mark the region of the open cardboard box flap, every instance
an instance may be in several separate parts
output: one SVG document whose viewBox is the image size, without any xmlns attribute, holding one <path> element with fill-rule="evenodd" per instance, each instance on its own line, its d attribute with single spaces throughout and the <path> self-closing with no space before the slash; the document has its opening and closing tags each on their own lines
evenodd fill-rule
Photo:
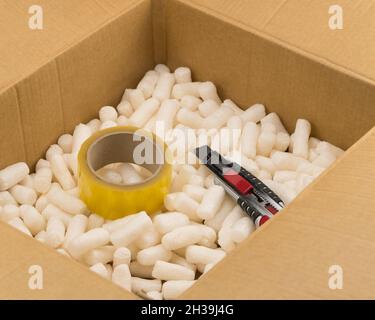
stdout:
<svg viewBox="0 0 375 320">
<path fill-rule="evenodd" d="M 76 124 L 95 117 L 100 106 L 118 103 L 124 87 L 133 87 L 146 71 L 159 62 L 165 62 L 172 68 L 182 65 L 191 66 L 195 79 L 215 81 L 222 97 L 230 97 L 243 107 L 263 101 L 268 109 L 279 113 L 290 132 L 297 118 L 303 117 L 313 122 L 313 134 L 345 148 L 354 145 L 338 162 L 309 187 L 281 214 L 256 232 L 210 272 L 203 277 L 181 298 L 374 298 L 375 280 L 369 268 L 374 265 L 375 189 L 375 130 L 371 131 L 356 143 L 375 123 L 375 71 L 367 66 L 374 64 L 375 47 L 370 41 L 374 32 L 372 17 L 375 9 L 368 1 L 338 1 L 344 8 L 344 30 L 331 31 L 328 27 L 328 1 L 287 1 L 133 0 L 63 1 L 57 5 L 45 0 L 39 2 L 44 9 L 45 31 L 31 31 L 27 27 L 29 0 L 18 1 L 16 5 L 0 0 L 2 19 L 0 31 L 2 59 L 0 66 L 0 167 L 25 159 L 31 166 L 63 132 L 71 131 Z M 70 260 L 19 233 L 2 223 L 0 227 L 0 298 L 110 298 L 127 299 L 135 297 Z M 45 281 L 44 290 L 29 290 L 28 285 L 28 267 L 35 264 L 43 266 Z M 328 286 L 328 268 L 336 263 L 344 269 L 344 290 L 330 290 Z"/>
</svg>

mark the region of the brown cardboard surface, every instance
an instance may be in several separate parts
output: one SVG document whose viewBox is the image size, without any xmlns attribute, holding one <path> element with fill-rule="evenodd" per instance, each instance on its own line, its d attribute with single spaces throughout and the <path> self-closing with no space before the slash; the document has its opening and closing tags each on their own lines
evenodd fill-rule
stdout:
<svg viewBox="0 0 375 320">
<path fill-rule="evenodd" d="M 0 253 L 1 257 L 0 270 L 0 299 L 135 299 L 137 297 L 92 272 L 88 272 L 86 267 L 68 258 L 63 256 L 52 249 L 43 245 L 3 223 L 0 223 Z M 29 286 L 29 281 L 34 271 L 29 272 L 29 268 L 33 266 L 40 266 L 42 270 L 43 282 L 43 288 L 31 290 Z"/>
<path fill-rule="evenodd" d="M 134 87 L 139 81 L 147 70 L 153 67 L 154 63 L 153 52 L 153 43 L 151 13 L 151 1 L 139 1 L 131 11 L 123 14 L 82 41 L 79 45 L 68 50 L 56 58 L 56 62 L 59 73 L 59 79 L 62 98 L 65 131 L 72 131 L 78 122 L 88 121 L 96 117 L 100 107 L 107 105 L 117 105 L 125 88 Z"/>
<path fill-rule="evenodd" d="M 256 102 L 264 102 L 268 109 L 279 113 L 290 131 L 296 119 L 301 117 L 309 119 L 313 125 L 313 134 L 346 148 L 350 146 L 375 124 L 375 92 L 370 70 L 361 70 L 372 64 L 361 59 L 363 52 L 353 54 L 353 61 L 344 57 L 356 42 L 370 35 L 372 31 L 365 32 L 364 21 L 335 39 L 323 29 L 316 30 L 311 26 L 314 19 L 322 22 L 328 1 L 313 1 L 152 0 L 40 1 L 45 10 L 46 33 L 30 33 L 24 20 L 30 0 L 12 2 L 0 0 L 0 24 L 0 147 L 0 168 L 15 161 L 26 160 L 32 165 L 61 133 L 72 130 L 77 123 L 91 119 L 102 105 L 117 103 L 125 87 L 132 87 L 155 62 L 166 62 L 172 68 L 182 65 L 191 66 L 195 79 L 215 81 L 223 98 L 231 97 L 244 108 Z M 373 129 L 323 176 L 306 190 L 281 214 L 255 233 L 209 273 L 205 275 L 182 297 L 193 298 L 374 298 L 375 279 L 369 271 L 374 262 L 374 186 L 375 134 Z M 0 298 L 122 298 L 127 299 L 136 297 L 91 273 L 86 268 L 0 223 L 0 255 L 5 258 L 0 264 Z M 28 269 L 31 264 L 41 265 L 45 271 L 45 289 L 38 291 L 28 289 Z M 339 263 L 344 269 L 344 290 L 328 290 L 328 266 Z M 350 6 L 349 21 L 368 20 L 366 1 L 356 2 L 356 7 L 346 1 L 345 6 Z M 319 45 L 318 38 L 325 42 L 332 41 L 338 59 L 326 43 Z M 304 2 L 311 13 L 301 12 Z M 341 50 L 346 36 L 346 50 Z M 296 12 L 302 15 L 294 19 Z"/>
<path fill-rule="evenodd" d="M 22 126 L 22 121 L 20 115 L 20 111 L 17 96 L 17 92 L 15 88 L 10 88 L 0 95 L 0 128 L 1 133 L 0 137 L 0 150 L 2 150 L 0 159 L 1 167 L 5 164 L 24 160 L 26 156 Z M 19 146 L 16 148 L 13 146 Z"/>
<path fill-rule="evenodd" d="M 0 50 L 1 54 L 0 65 L 0 91 L 30 74 L 51 60 L 57 55 L 77 43 L 89 34 L 134 5 L 140 0 L 82 0 L 78 1 L 72 0 L 41 0 L 37 2 L 30 0 L 20 0 L 14 1 L 0 0 Z M 38 4 L 43 8 L 44 18 L 44 30 L 30 30 L 28 24 L 30 16 L 28 12 L 30 5 Z"/>
<path fill-rule="evenodd" d="M 207 274 L 200 279 L 192 288 L 182 295 L 181 299 L 203 299 L 209 297 L 213 299 L 363 299 L 375 299 L 375 277 L 371 269 L 375 262 L 375 201 L 374 197 L 375 183 L 375 127 L 354 146 L 326 172 L 301 193 L 282 213 L 254 233 Z M 343 270 L 343 290 L 331 290 L 328 285 L 329 275 L 328 271 L 331 265 L 340 265 Z"/>
<path fill-rule="evenodd" d="M 32 166 L 42 155 L 51 144 L 55 143 L 58 136 L 65 132 L 71 132 L 77 123 L 90 120 L 97 115 L 97 111 L 102 105 L 116 104 L 119 100 L 125 87 L 133 87 L 140 79 L 146 70 L 152 67 L 154 63 L 151 12 L 151 1 L 126 1 L 128 10 L 112 9 L 117 18 L 103 23 L 99 29 L 86 31 L 78 46 L 69 46 L 56 56 L 51 58 L 58 51 L 53 51 L 54 46 L 48 47 L 49 39 L 44 40 L 43 54 L 50 62 L 41 61 L 28 61 L 36 69 L 32 74 L 28 75 L 29 69 L 23 69 L 23 79 L 2 95 L 4 99 L 14 98 L 12 102 L 18 108 L 13 108 L 18 113 L 10 112 L 8 117 L 4 117 L 5 126 L 0 126 L 0 136 L 6 136 L 15 131 L 14 139 L 24 139 L 24 143 L 18 144 L 23 146 L 18 152 L 10 153 L 5 157 L 0 157 L 0 168 L 23 158 Z M 20 32 L 28 37 L 31 30 Z M 18 115 L 18 121 L 7 121 Z M 8 108 L 5 99 L 1 108 Z M 23 52 L 25 60 L 31 53 Z M 50 36 L 57 35 L 53 27 Z M 15 65 L 16 70 L 18 65 L 13 61 L 7 61 Z M 57 18 L 56 29 L 61 21 Z M 9 82 L 12 74 L 7 74 Z M 6 73 L 0 72 L 5 78 Z M 69 40 L 67 35 L 64 41 Z M 37 65 L 42 62 L 46 64 Z"/>
<path fill-rule="evenodd" d="M 167 50 L 168 62 L 173 68 L 185 64 L 193 69 L 193 75 L 199 80 L 209 79 L 218 85 L 220 92 L 224 98 L 230 97 L 244 108 L 259 102 L 264 103 L 268 109 L 279 114 L 289 131 L 293 132 L 296 119 L 301 118 L 309 119 L 313 125 L 313 135 L 329 141 L 346 149 L 372 128 L 375 123 L 375 92 L 371 83 L 352 77 L 331 65 L 323 64 L 286 46 L 263 37 L 251 28 L 244 25 L 240 25 L 225 17 L 232 12 L 239 15 L 244 10 L 249 13 L 248 21 L 253 21 L 254 10 L 240 6 L 238 10 L 230 10 L 231 6 L 237 8 L 234 2 L 219 1 L 215 11 L 202 9 L 195 1 L 168 1 L 167 14 Z M 270 8 L 267 16 L 273 15 L 275 8 Z M 261 3 L 258 8 L 264 8 Z"/>
<path fill-rule="evenodd" d="M 375 6 L 373 0 L 340 0 L 336 1 L 324 0 L 311 1 L 307 0 L 254 0 L 248 1 L 234 0 L 179 0 L 211 14 L 220 16 L 224 19 L 244 28 L 250 28 L 254 32 L 286 45 L 310 57 L 318 60 L 322 63 L 337 67 L 352 75 L 371 82 L 375 81 L 375 70 L 368 67 L 375 64 L 375 47 L 370 44 L 374 36 L 374 23 Z M 331 30 L 328 25 L 329 15 L 328 10 L 331 5 L 339 5 L 343 8 L 344 26 L 343 30 Z"/>
</svg>

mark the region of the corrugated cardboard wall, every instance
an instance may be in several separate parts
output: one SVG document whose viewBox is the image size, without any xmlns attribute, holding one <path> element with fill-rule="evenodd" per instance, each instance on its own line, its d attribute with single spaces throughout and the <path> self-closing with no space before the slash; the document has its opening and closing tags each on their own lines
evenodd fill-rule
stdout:
<svg viewBox="0 0 375 320">
<path fill-rule="evenodd" d="M 374 198 L 375 182 L 375 129 L 373 129 L 347 152 L 332 168 L 324 173 L 306 189 L 282 212 L 243 242 L 222 261 L 199 280 L 192 288 L 182 295 L 181 299 L 267 299 L 375 299 L 375 274 L 371 271 L 375 261 L 375 202 Z M 343 288 L 334 290 L 328 285 L 334 275 L 340 276 L 339 269 L 329 269 L 333 266 L 339 266 L 342 272 Z"/>
<path fill-rule="evenodd" d="M 51 248 L 45 246 L 6 224 L 1 221 L 0 246 L 0 255 L 2 258 L 0 264 L 0 299 L 115 299 L 137 299 L 136 296 L 106 280 L 92 272 L 88 272 L 87 267 L 73 260 L 68 259 Z M 42 271 L 43 281 L 41 290 L 30 288 L 29 283 L 32 282 L 32 275 L 35 274 L 35 270 L 29 268 L 35 266 L 40 267 Z"/>
<path fill-rule="evenodd" d="M 0 65 L 0 90 L 10 86 L 37 70 L 41 66 L 47 63 L 79 41 L 133 6 L 141 0 L 77 0 L 20 0 L 14 1 L 0 0 L 0 54 L 1 58 Z M 29 19 L 35 15 L 34 11 L 28 11 L 33 5 L 37 5 L 42 9 L 43 25 L 43 30 L 30 30 L 29 25 Z"/>
<path fill-rule="evenodd" d="M 56 142 L 57 137 L 64 132 L 71 132 L 78 123 L 87 121 L 97 116 L 97 112 L 102 105 L 116 105 L 123 92 L 123 88 L 135 86 L 147 69 L 154 66 L 151 1 L 133 1 L 134 5 L 129 7 L 130 11 L 118 12 L 119 17 L 106 22 L 104 26 L 87 34 L 83 40 L 76 46 L 69 47 L 56 57 L 43 65 L 38 70 L 27 76 L 10 89 L 4 91 L 0 99 L 0 133 L 1 139 L 0 144 L 1 150 L 13 150 L 0 158 L 0 168 L 17 161 L 26 161 L 31 165 L 44 154 L 48 146 Z"/>
<path fill-rule="evenodd" d="M 195 78 L 201 80 L 211 80 L 216 83 L 223 98 L 231 97 L 244 108 L 258 102 L 264 103 L 269 111 L 274 111 L 278 113 L 290 131 L 294 130 L 295 121 L 299 118 L 309 119 L 313 125 L 313 134 L 345 148 L 349 147 L 375 125 L 375 91 L 371 82 L 352 78 L 346 73 L 335 70 L 335 66 L 322 64 L 316 59 L 304 56 L 297 49 L 287 46 L 285 42 L 274 43 L 267 39 L 267 35 L 262 36 L 250 26 L 237 23 L 235 19 L 240 10 L 232 10 L 233 14 L 232 19 L 227 18 L 227 13 L 233 7 L 240 6 L 238 1 L 217 1 L 218 11 L 212 11 L 199 6 L 196 1 L 180 0 L 167 2 L 166 14 L 167 22 L 166 26 L 167 34 L 166 47 L 168 64 L 173 68 L 184 64 L 192 68 Z M 260 5 L 262 19 L 266 21 L 276 17 L 280 2 L 276 1 L 265 5 Z M 252 24 L 259 25 L 261 21 L 256 21 Z M 308 14 L 301 10 L 300 15 Z M 250 14 L 249 20 L 255 14 Z"/>
</svg>

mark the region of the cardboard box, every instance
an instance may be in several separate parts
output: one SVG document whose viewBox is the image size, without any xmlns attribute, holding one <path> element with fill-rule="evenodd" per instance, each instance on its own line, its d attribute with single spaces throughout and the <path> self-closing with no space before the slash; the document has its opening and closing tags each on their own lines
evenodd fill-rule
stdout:
<svg viewBox="0 0 375 320">
<path fill-rule="evenodd" d="M 282 213 L 253 234 L 180 298 L 244 299 L 323 298 L 375 298 L 375 277 L 371 269 L 375 262 L 375 131 L 372 127 L 375 123 L 375 73 L 374 68 L 375 48 L 370 41 L 374 37 L 373 19 L 375 8 L 370 1 L 335 1 L 344 8 L 344 30 L 330 30 L 328 25 L 330 1 L 272 0 L 233 1 L 219 0 L 156 0 L 38 1 L 44 10 L 44 30 L 29 30 L 27 23 L 30 0 L 12 2 L 0 0 L 0 151 L 0 167 L 25 159 L 32 167 L 61 133 L 72 131 L 75 125 L 95 117 L 100 106 L 117 104 L 125 87 L 134 87 L 146 71 L 158 63 L 166 63 L 172 68 L 183 65 L 190 66 L 196 80 L 211 80 L 218 86 L 221 97 L 230 97 L 244 108 L 256 102 L 263 102 L 269 111 L 276 111 L 291 132 L 297 118 L 307 118 L 313 123 L 313 135 L 348 149 L 345 155 L 303 192 Z M 0 299 L 51 299 L 132 299 L 136 297 L 94 274 L 85 267 L 62 256 L 1 222 L 0 227 Z M 344 289 L 332 291 L 328 285 L 330 265 L 340 265 L 344 273 Z M 29 290 L 30 265 L 41 265 L 44 271 L 44 290 Z"/>
</svg>

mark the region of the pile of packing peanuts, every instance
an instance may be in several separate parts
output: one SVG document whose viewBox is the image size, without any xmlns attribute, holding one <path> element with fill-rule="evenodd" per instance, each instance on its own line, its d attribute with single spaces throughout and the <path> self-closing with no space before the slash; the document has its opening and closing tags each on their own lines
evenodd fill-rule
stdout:
<svg viewBox="0 0 375 320">
<path fill-rule="evenodd" d="M 191 148 L 206 144 L 229 159 L 237 162 L 265 183 L 288 205 L 299 193 L 344 152 L 330 143 L 310 137 L 311 126 L 307 120 L 298 119 L 293 133 L 289 135 L 276 113 L 266 114 L 264 105 L 258 103 L 242 111 L 232 100 L 221 100 L 213 82 L 192 82 L 190 68 L 179 67 L 172 73 L 166 65 L 157 65 L 154 70 L 148 71 L 135 89 L 126 89 L 122 99 L 117 108 L 106 106 L 100 109 L 99 118 L 76 126 L 74 133 L 61 135 L 57 143 L 49 147 L 44 159 L 37 161 L 35 173 L 31 173 L 26 163 L 16 163 L 0 171 L 0 219 L 15 228 L 63 254 L 84 264 L 94 272 L 123 288 L 147 299 L 174 299 L 194 284 L 199 277 L 208 271 L 254 231 L 253 222 L 225 192 L 222 187 L 214 184 L 213 176 L 206 167 L 196 162 L 190 164 Z M 77 184 L 77 155 L 81 145 L 90 135 L 99 130 L 120 125 L 130 125 L 156 132 L 157 123 L 162 123 L 169 134 L 164 138 L 174 156 L 173 177 L 170 193 L 165 198 L 164 207 L 160 213 L 150 216 L 145 212 L 138 212 L 120 219 L 109 221 L 90 211 L 80 199 Z M 149 176 L 149 172 L 131 164 L 119 163 L 109 165 L 96 172 L 106 181 L 120 184 L 139 183 Z M 173 142 L 173 133 L 177 130 L 184 130 L 194 137 L 186 144 Z"/>
</svg>

